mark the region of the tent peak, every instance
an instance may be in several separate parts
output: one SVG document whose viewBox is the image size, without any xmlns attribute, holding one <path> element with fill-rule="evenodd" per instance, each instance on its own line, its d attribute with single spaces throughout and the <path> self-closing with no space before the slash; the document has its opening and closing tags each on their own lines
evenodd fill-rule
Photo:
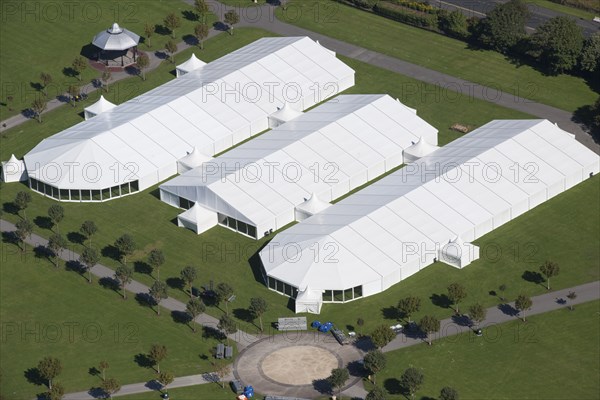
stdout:
<svg viewBox="0 0 600 400">
<path fill-rule="evenodd" d="M 121 28 L 117 22 L 112 23 L 112 27 L 108 29 L 108 32 L 111 34 L 118 34 L 123 32 L 123 28 Z"/>
</svg>

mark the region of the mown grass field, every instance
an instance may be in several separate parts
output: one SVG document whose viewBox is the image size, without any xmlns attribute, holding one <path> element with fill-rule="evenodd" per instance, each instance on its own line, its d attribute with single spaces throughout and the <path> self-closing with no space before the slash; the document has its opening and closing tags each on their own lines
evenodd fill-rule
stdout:
<svg viewBox="0 0 600 400">
<path fill-rule="evenodd" d="M 468 44 L 451 38 L 384 18 L 331 0 L 289 0 L 286 12 L 279 8 L 275 14 L 283 21 L 369 49 L 438 71 L 497 89 L 515 95 L 569 111 L 574 111 L 580 107 L 592 104 L 599 96 L 588 85 L 584 79 L 567 75 L 547 76 L 527 65 L 518 65 L 497 52 L 470 48 Z"/>
<path fill-rule="evenodd" d="M 418 368 L 424 375 L 424 384 L 415 397 L 422 399 L 439 398 L 440 391 L 445 385 L 457 389 L 460 399 L 470 400 L 489 399 L 597 399 L 600 391 L 600 349 L 598 345 L 600 301 L 593 301 L 575 307 L 574 311 L 562 309 L 527 318 L 527 324 L 518 320 L 493 326 L 484 331 L 484 336 L 478 338 L 470 333 L 438 340 L 431 346 L 419 345 L 387 353 L 387 367 L 377 375 L 377 381 L 386 391 L 390 400 L 405 399 L 399 380 L 403 372 L 410 367 Z"/>
</svg>

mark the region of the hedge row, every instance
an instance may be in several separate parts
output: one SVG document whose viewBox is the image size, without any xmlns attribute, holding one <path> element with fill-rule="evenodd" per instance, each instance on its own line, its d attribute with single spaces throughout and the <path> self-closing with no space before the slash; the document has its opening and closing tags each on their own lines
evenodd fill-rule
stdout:
<svg viewBox="0 0 600 400">
<path fill-rule="evenodd" d="M 373 9 L 374 12 L 382 16 L 404 23 L 432 30 L 437 30 L 438 22 L 438 18 L 436 14 L 427 14 L 401 8 L 384 2 L 379 2 Z"/>
</svg>

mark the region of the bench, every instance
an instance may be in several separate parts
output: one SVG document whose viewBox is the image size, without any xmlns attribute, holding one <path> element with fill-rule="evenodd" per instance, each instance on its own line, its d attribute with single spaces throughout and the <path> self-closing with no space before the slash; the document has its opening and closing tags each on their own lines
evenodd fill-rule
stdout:
<svg viewBox="0 0 600 400">
<path fill-rule="evenodd" d="M 278 318 L 277 327 L 279 331 L 288 331 L 307 330 L 307 322 L 306 317 L 295 317 L 291 318 Z"/>
<path fill-rule="evenodd" d="M 226 359 L 234 357 L 233 356 L 233 350 L 232 346 L 226 346 L 225 349 L 225 354 L 224 356 Z"/>
<path fill-rule="evenodd" d="M 216 355 L 215 355 L 217 359 L 221 359 L 224 358 L 225 346 L 224 344 L 220 343 L 217 346 L 216 351 Z"/>
<path fill-rule="evenodd" d="M 334 337 L 339 343 L 341 345 L 347 344 L 348 343 L 348 339 L 347 339 L 345 334 L 341 330 L 337 329 L 332 329 L 332 331 L 331 331 Z"/>
</svg>

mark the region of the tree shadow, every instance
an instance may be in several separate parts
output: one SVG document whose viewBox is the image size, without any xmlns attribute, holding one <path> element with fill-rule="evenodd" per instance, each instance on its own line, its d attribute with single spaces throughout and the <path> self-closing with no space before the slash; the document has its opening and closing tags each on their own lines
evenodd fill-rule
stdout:
<svg viewBox="0 0 600 400">
<path fill-rule="evenodd" d="M 98 280 L 99 285 L 106 289 L 112 290 L 116 292 L 120 292 L 120 287 L 119 283 L 115 278 L 109 277 L 103 277 Z"/>
<path fill-rule="evenodd" d="M 145 354 L 144 353 L 140 353 L 134 356 L 134 361 L 139 367 L 144 368 L 153 368 L 153 364 L 149 357 Z"/>
<path fill-rule="evenodd" d="M 85 236 L 78 232 L 69 232 L 67 235 L 67 241 L 68 239 L 71 243 L 83 245 L 85 241 Z"/>
<path fill-rule="evenodd" d="M 30 368 L 25 371 L 24 372 L 24 376 L 29 383 L 36 385 L 44 385 L 47 383 L 45 379 L 43 379 L 38 368 L 34 367 L 35 368 Z"/>
<path fill-rule="evenodd" d="M 159 35 L 166 36 L 171 34 L 171 30 L 162 25 L 156 23 L 154 32 L 158 34 Z"/>
<path fill-rule="evenodd" d="M 112 259 L 116 261 L 120 261 L 121 259 L 121 255 L 119 250 L 113 245 L 108 245 L 101 249 L 101 254 L 103 257 L 107 257 Z"/>
<path fill-rule="evenodd" d="M 333 389 L 330 383 L 327 379 L 317 379 L 313 380 L 313 389 L 323 394 L 329 394 L 333 393 Z"/>
<path fill-rule="evenodd" d="M 54 256 L 54 252 L 47 247 L 41 245 L 37 245 L 34 249 L 34 253 L 36 258 L 39 258 L 51 260 L 52 259 L 50 258 Z"/>
<path fill-rule="evenodd" d="M 388 307 L 382 308 L 382 314 L 384 318 L 384 319 L 397 321 L 400 320 L 401 315 L 397 307 L 390 306 Z"/>
<path fill-rule="evenodd" d="M 198 21 L 199 19 L 198 15 L 194 12 L 189 10 L 186 10 L 182 11 L 182 16 L 186 19 L 190 21 Z"/>
<path fill-rule="evenodd" d="M 104 399 L 108 398 L 108 396 L 106 392 L 100 387 L 93 387 L 88 390 L 88 395 L 96 399 Z"/>
<path fill-rule="evenodd" d="M 49 217 L 43 216 L 36 216 L 33 221 L 39 228 L 43 229 L 52 230 L 52 229 L 54 225 L 52 221 Z"/>
<path fill-rule="evenodd" d="M 14 202 L 7 202 L 3 203 L 3 211 L 9 214 L 18 215 L 19 213 L 19 209 Z"/>
<path fill-rule="evenodd" d="M 166 52 L 162 51 L 155 51 L 154 55 L 159 59 L 162 60 L 164 60 L 168 58 L 168 54 Z"/>
<path fill-rule="evenodd" d="M 471 327 L 472 323 L 470 319 L 467 315 L 458 315 L 454 314 L 451 318 L 453 322 L 454 323 L 460 326 Z"/>
<path fill-rule="evenodd" d="M 185 287 L 185 283 L 181 278 L 175 277 L 171 277 L 166 279 L 166 283 L 170 288 L 184 291 Z"/>
<path fill-rule="evenodd" d="M 362 363 L 357 360 L 349 362 L 346 366 L 351 376 L 361 377 L 365 375 L 367 371 L 365 369 Z"/>
<path fill-rule="evenodd" d="M 39 92 L 42 92 L 44 87 L 43 86 L 41 83 L 37 82 L 30 82 L 30 87 Z"/>
<path fill-rule="evenodd" d="M 442 308 L 450 308 L 451 304 L 450 300 L 446 294 L 431 294 L 430 299 L 434 305 L 435 305 Z"/>
<path fill-rule="evenodd" d="M 85 267 L 78 261 L 76 260 L 70 260 L 65 263 L 65 269 L 68 271 L 72 271 L 82 275 L 85 271 Z"/>
<path fill-rule="evenodd" d="M 585 105 L 577 108 L 573 114 L 572 121 L 583 125 L 591 136 L 595 143 L 600 143 L 600 126 L 598 126 L 594 123 L 595 113 L 592 105 Z"/>
<path fill-rule="evenodd" d="M 189 324 L 192 320 L 190 316 L 187 312 L 175 310 L 171 312 L 171 316 L 172 320 L 176 323 L 183 324 Z"/>
<path fill-rule="evenodd" d="M 77 72 L 74 68 L 70 67 L 64 67 L 62 71 L 62 72 L 66 77 L 70 77 L 73 78 L 77 76 Z"/>
<path fill-rule="evenodd" d="M 500 304 L 499 306 L 498 304 L 498 309 L 506 315 L 511 316 L 518 316 L 519 311 L 509 304 Z"/>
<path fill-rule="evenodd" d="M 2 232 L 2 240 L 4 243 L 13 244 L 17 246 L 19 246 L 19 241 L 15 233 L 16 232 L 10 232 L 4 231 L 6 232 Z"/>
<path fill-rule="evenodd" d="M 544 282 L 544 278 L 542 276 L 539 272 L 531 271 L 525 271 L 522 275 L 522 277 L 525 281 L 537 284 L 540 284 Z"/>
<path fill-rule="evenodd" d="M 404 393 L 403 392 L 403 391 L 401 383 L 398 379 L 394 378 L 389 378 L 384 381 L 384 385 L 383 385 L 386 391 L 392 395 L 396 395 Z"/>
<path fill-rule="evenodd" d="M 213 28 L 218 31 L 226 31 L 228 30 L 228 26 L 224 23 L 222 21 L 218 21 L 213 23 Z"/>
<path fill-rule="evenodd" d="M 153 298 L 147 293 L 137 293 L 135 296 L 135 300 L 137 301 L 140 306 L 145 307 L 152 308 L 155 304 L 155 302 Z"/>
<path fill-rule="evenodd" d="M 254 318 L 252 314 L 248 309 L 241 308 L 237 308 L 233 310 L 232 310 L 234 317 L 245 322 L 252 323 L 254 322 Z"/>
<path fill-rule="evenodd" d="M 223 332 L 213 327 L 207 326 L 202 326 L 202 337 L 206 339 L 211 339 L 222 340 L 226 339 L 226 337 L 223 333 Z"/>
<path fill-rule="evenodd" d="M 199 43 L 198 39 L 193 35 L 189 34 L 185 35 L 183 37 L 184 42 L 189 46 L 197 46 Z"/>
<path fill-rule="evenodd" d="M 95 377 L 100 375 L 101 373 L 101 371 L 97 369 L 99 368 L 94 367 L 90 367 L 88 370 L 88 374 Z"/>
<path fill-rule="evenodd" d="M 148 275 L 152 277 L 152 274 L 153 270 L 152 266 L 147 263 L 143 261 L 135 261 L 133 264 L 135 273 L 145 274 Z"/>
<path fill-rule="evenodd" d="M 372 350 L 375 350 L 376 348 L 369 337 L 363 337 L 355 342 L 354 341 L 354 346 L 358 349 L 366 353 Z"/>
<path fill-rule="evenodd" d="M 350 332 L 353 331 L 355 331 L 355 327 L 351 325 L 347 324 L 346 326 L 346 330 Z"/>
</svg>

